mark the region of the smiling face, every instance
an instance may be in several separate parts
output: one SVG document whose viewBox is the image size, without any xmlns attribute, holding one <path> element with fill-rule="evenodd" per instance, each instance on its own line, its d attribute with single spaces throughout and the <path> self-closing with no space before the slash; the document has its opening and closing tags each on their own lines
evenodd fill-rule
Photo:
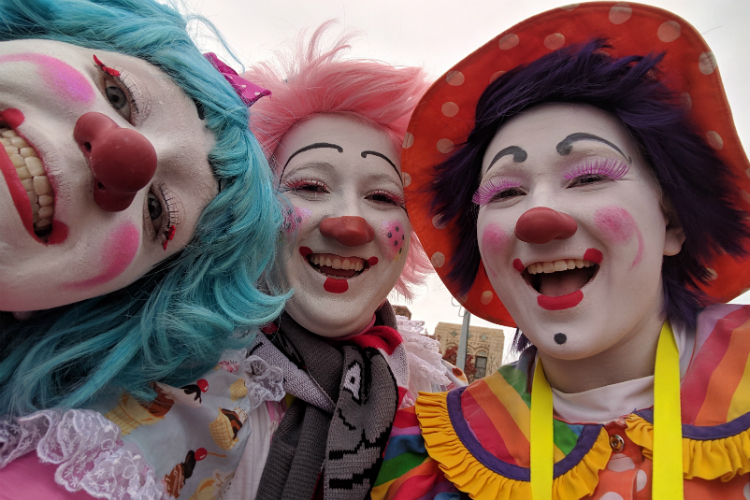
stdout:
<svg viewBox="0 0 750 500">
<path fill-rule="evenodd" d="M 566 104 L 541 105 L 513 118 L 498 131 L 484 155 L 479 189 L 473 199 L 479 206 L 477 233 L 483 263 L 492 286 L 523 332 L 542 353 L 560 359 L 581 359 L 601 353 L 661 327 L 662 302 L 661 268 L 663 256 L 679 253 L 683 239 L 681 229 L 669 227 L 660 203 L 660 188 L 623 127 L 613 117 L 591 106 Z"/>
<path fill-rule="evenodd" d="M 0 156 L 0 311 L 39 310 L 67 304 L 115 291 L 135 281 L 161 261 L 183 248 L 192 236 L 202 210 L 218 192 L 206 155 L 214 141 L 198 116 L 195 105 L 164 73 L 142 60 L 120 54 L 88 49 L 60 42 L 37 40 L 0 42 L 0 133 L 5 150 Z"/>
<path fill-rule="evenodd" d="M 329 337 L 338 337 L 358 332 L 370 322 L 375 311 L 383 302 L 397 281 L 404 265 L 410 239 L 411 228 L 403 204 L 403 191 L 398 153 L 387 135 L 381 130 L 352 117 L 320 114 L 297 125 L 284 136 L 276 152 L 277 168 L 277 181 L 295 209 L 287 223 L 291 235 L 296 235 L 291 257 L 286 266 L 286 277 L 295 290 L 293 298 L 287 303 L 286 310 L 300 324 L 317 335 Z"/>
</svg>

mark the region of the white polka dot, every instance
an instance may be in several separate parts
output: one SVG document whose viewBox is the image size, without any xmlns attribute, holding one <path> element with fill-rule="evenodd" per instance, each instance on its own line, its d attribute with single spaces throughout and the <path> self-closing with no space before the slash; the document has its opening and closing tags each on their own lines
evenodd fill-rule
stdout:
<svg viewBox="0 0 750 500">
<path fill-rule="evenodd" d="M 454 144 L 451 140 L 446 138 L 441 138 L 443 139 L 438 140 L 436 145 L 438 152 L 445 154 L 450 153 L 453 148 Z"/>
<path fill-rule="evenodd" d="M 441 252 L 435 252 L 430 259 L 432 264 L 435 268 L 440 268 L 444 265 L 445 261 L 445 257 L 443 253 Z"/>
<path fill-rule="evenodd" d="M 490 76 L 489 83 L 491 83 L 495 80 L 500 76 L 506 72 L 504 71 L 498 71 L 494 73 Z"/>
<path fill-rule="evenodd" d="M 435 215 L 432 219 L 432 222 L 433 226 L 437 229 L 443 229 L 445 228 L 447 224 L 445 223 L 441 223 L 440 218 L 440 214 L 437 214 L 439 215 Z"/>
<path fill-rule="evenodd" d="M 578 7 L 581 4 L 579 3 L 574 3 L 570 4 L 560 7 L 562 10 L 571 11 Z"/>
<path fill-rule="evenodd" d="M 613 6 L 610 10 L 609 15 L 609 19 L 612 23 L 617 25 L 622 24 L 629 20 L 632 14 L 632 8 L 628 4 L 623 2 L 619 2 Z"/>
<path fill-rule="evenodd" d="M 519 44 L 520 40 L 517 34 L 509 34 L 502 37 L 499 41 L 499 48 L 502 50 L 507 50 L 511 49 L 515 47 Z"/>
<path fill-rule="evenodd" d="M 746 203 L 750 204 L 750 193 L 749 193 L 746 191 L 742 190 L 741 192 L 741 196 Z"/>
<path fill-rule="evenodd" d="M 607 468 L 615 472 L 621 472 L 634 469 L 635 465 L 632 459 L 624 454 L 618 453 L 612 455 L 608 463 Z"/>
<path fill-rule="evenodd" d="M 441 110 L 443 114 L 447 117 L 454 117 L 459 111 L 459 106 L 455 103 L 451 102 L 447 102 L 442 105 Z"/>
<path fill-rule="evenodd" d="M 484 305 L 488 305 L 491 301 L 493 297 L 493 292 L 489 290 L 485 290 L 482 294 L 480 298 L 480 302 Z"/>
<path fill-rule="evenodd" d="M 712 281 L 716 280 L 718 276 L 716 272 L 716 271 L 711 268 L 706 268 L 707 274 L 707 279 L 708 281 Z"/>
<path fill-rule="evenodd" d="M 639 470 L 636 475 L 636 490 L 639 492 L 643 490 L 646 487 L 648 478 L 646 472 L 642 470 Z"/>
<path fill-rule="evenodd" d="M 565 43 L 565 37 L 560 33 L 553 33 L 544 38 L 544 46 L 549 50 L 553 51 L 558 49 L 562 47 Z"/>
<path fill-rule="evenodd" d="M 681 95 L 683 106 L 689 111 L 692 107 L 692 99 L 689 93 L 684 91 Z"/>
<path fill-rule="evenodd" d="M 413 145 L 414 141 L 414 135 L 408 132 L 405 135 L 403 144 L 402 148 L 406 149 L 410 148 Z"/>
<path fill-rule="evenodd" d="M 717 132 L 713 131 L 708 131 L 706 134 L 706 138 L 708 142 L 714 149 L 718 150 L 722 150 L 724 146 L 724 143 L 722 138 Z"/>
<path fill-rule="evenodd" d="M 743 494 L 746 500 L 750 500 L 750 483 L 748 483 L 744 486 L 743 490 Z"/>
<path fill-rule="evenodd" d="M 450 71 L 446 76 L 446 81 L 449 85 L 454 86 L 460 86 L 465 82 L 465 78 L 463 74 L 459 71 Z"/>
<path fill-rule="evenodd" d="M 672 42 L 679 38 L 681 33 L 681 26 L 675 21 L 667 21 L 662 23 L 657 30 L 657 35 L 659 39 L 663 42 L 668 43 Z"/>
<path fill-rule="evenodd" d="M 715 57 L 712 52 L 708 51 L 709 52 L 703 52 L 699 57 L 699 70 L 705 75 L 709 75 L 713 73 L 717 66 L 717 63 Z"/>
<path fill-rule="evenodd" d="M 599 496 L 600 500 L 624 500 L 622 496 L 620 494 L 613 492 L 607 492 L 600 497 Z"/>
<path fill-rule="evenodd" d="M 408 187 L 411 183 L 412 182 L 412 178 L 411 175 L 405 172 L 403 174 L 402 172 L 403 183 L 404 187 Z"/>
</svg>

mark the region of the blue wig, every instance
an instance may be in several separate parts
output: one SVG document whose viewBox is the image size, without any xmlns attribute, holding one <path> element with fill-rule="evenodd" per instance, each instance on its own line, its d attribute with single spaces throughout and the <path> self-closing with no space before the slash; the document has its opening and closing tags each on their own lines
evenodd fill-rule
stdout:
<svg viewBox="0 0 750 500">
<path fill-rule="evenodd" d="M 152 382 L 157 381 L 180 387 L 215 366 L 223 349 L 245 346 L 251 337 L 232 335 L 234 331 L 252 330 L 279 315 L 288 296 L 260 291 L 256 284 L 267 266 L 273 261 L 282 213 L 272 191 L 271 173 L 255 140 L 248 130 L 248 110 L 221 74 L 201 54 L 186 33 L 186 21 L 177 11 L 151 0 L 0 0 L 0 42 L 19 39 L 49 39 L 91 48 L 117 52 L 140 58 L 163 70 L 194 101 L 205 117 L 205 125 L 217 139 L 208 159 L 221 190 L 204 211 L 192 241 L 183 250 L 133 284 L 114 293 L 36 314 L 30 321 L 17 322 L 8 314 L 0 314 L 0 414 L 25 414 L 41 408 L 86 406 L 100 396 L 127 391 L 142 399 L 153 398 Z"/>
<path fill-rule="evenodd" d="M 474 281 L 481 261 L 477 239 L 477 208 L 471 200 L 478 186 L 483 155 L 499 128 L 511 118 L 536 105 L 547 103 L 579 103 L 591 105 L 607 111 L 622 123 L 635 141 L 674 210 L 672 222 L 683 228 L 686 238 L 679 255 L 664 258 L 662 269 L 662 285 L 664 297 L 664 313 L 674 324 L 694 326 L 697 311 L 707 300 L 698 288 L 708 277 L 707 266 L 713 256 L 724 252 L 731 255 L 744 255 L 743 245 L 750 235 L 750 230 L 744 222 L 745 215 L 736 205 L 738 198 L 730 167 L 722 162 L 691 122 L 680 97 L 659 81 L 658 65 L 663 56 L 655 55 L 612 58 L 602 51 L 608 47 L 605 39 L 596 39 L 585 44 L 563 48 L 505 73 L 487 87 L 477 102 L 474 127 L 466 141 L 449 159 L 437 166 L 435 180 L 429 187 L 433 195 L 432 214 L 441 214 L 443 221 L 457 219 L 460 230 L 447 278 L 457 284 L 460 293 L 467 293 Z M 520 350 L 529 345 L 525 337 L 517 335 L 516 347 Z"/>
</svg>

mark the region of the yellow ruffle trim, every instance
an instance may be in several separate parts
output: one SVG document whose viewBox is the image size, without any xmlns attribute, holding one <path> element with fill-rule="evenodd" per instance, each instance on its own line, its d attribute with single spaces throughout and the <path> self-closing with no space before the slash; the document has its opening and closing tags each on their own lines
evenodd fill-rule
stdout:
<svg viewBox="0 0 750 500">
<path fill-rule="evenodd" d="M 530 482 L 507 478 L 487 468 L 470 453 L 459 439 L 450 421 L 447 406 L 447 393 L 421 393 L 416 405 L 416 410 L 426 447 L 431 458 L 435 460 L 445 475 L 460 491 L 468 493 L 473 500 L 506 500 L 531 497 Z M 552 500 L 577 500 L 593 494 L 599 479 L 598 473 L 608 464 L 611 453 L 607 431 L 602 429 L 593 447 L 579 463 L 566 473 L 553 480 Z"/>
<path fill-rule="evenodd" d="M 683 472 L 685 479 L 699 478 L 707 480 L 713 480 L 719 478 L 724 482 L 729 481 L 739 474 L 741 475 L 750 472 L 750 430 L 745 430 L 734 436 L 712 440 L 695 440 L 687 438 L 682 438 L 683 450 Z M 653 424 L 632 413 L 627 419 L 626 433 L 633 442 L 643 448 L 643 455 L 652 459 L 653 451 Z"/>
</svg>

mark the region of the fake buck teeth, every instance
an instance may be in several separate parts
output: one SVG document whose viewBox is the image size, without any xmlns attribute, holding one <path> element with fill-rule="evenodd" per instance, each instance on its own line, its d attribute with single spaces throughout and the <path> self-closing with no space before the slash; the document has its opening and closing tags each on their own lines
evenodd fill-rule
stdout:
<svg viewBox="0 0 750 500">
<path fill-rule="evenodd" d="M 34 228 L 35 232 L 39 233 L 51 228 L 54 213 L 54 201 L 52 189 L 43 167 L 42 161 L 38 157 L 37 152 L 12 130 L 8 128 L 0 128 L 0 144 L 16 168 L 16 172 L 28 195 L 32 208 Z"/>
<path fill-rule="evenodd" d="M 342 258 L 328 254 L 314 254 L 309 257 L 311 264 L 318 266 L 325 266 L 337 269 L 361 271 L 364 267 L 364 260 L 357 257 Z"/>
<path fill-rule="evenodd" d="M 560 260 L 549 262 L 534 263 L 528 266 L 526 270 L 532 275 L 543 273 L 552 273 L 559 271 L 571 270 L 577 268 L 584 268 L 594 266 L 595 264 L 589 261 L 578 259 L 566 259 L 564 260 Z"/>
</svg>

